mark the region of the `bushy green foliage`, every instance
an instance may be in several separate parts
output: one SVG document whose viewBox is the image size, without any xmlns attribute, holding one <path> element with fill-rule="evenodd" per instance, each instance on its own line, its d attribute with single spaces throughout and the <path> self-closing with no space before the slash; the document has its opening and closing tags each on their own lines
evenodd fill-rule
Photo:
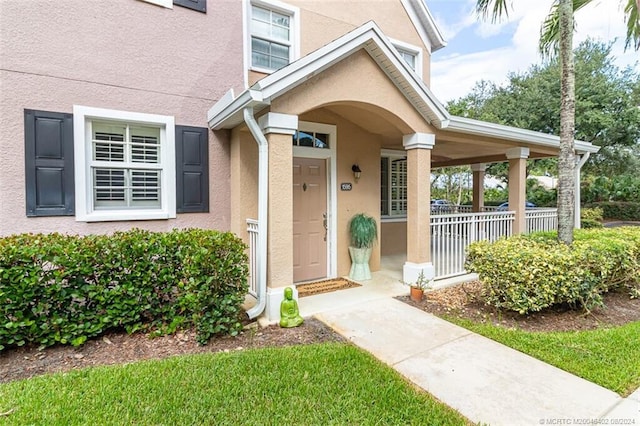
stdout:
<svg viewBox="0 0 640 426">
<path fill-rule="evenodd" d="M 124 329 L 128 332 L 154 329 L 161 333 L 175 331 L 178 327 L 196 326 L 199 342 L 204 343 L 213 335 L 223 333 L 236 334 L 242 326 L 239 322 L 240 306 L 247 289 L 247 261 L 243 243 L 232 234 L 206 230 L 191 229 L 160 233 L 135 229 L 110 235 L 75 236 L 56 234 L 23 234 L 0 238 L 0 348 L 35 343 L 46 346 L 57 343 L 78 345 L 111 329 Z"/>
<path fill-rule="evenodd" d="M 583 229 L 596 228 L 602 228 L 603 214 L 603 210 L 598 207 L 593 208 L 583 208 L 580 210 L 581 222 L 581 226 Z"/>
<path fill-rule="evenodd" d="M 571 247 L 558 242 L 554 232 L 515 236 L 492 243 L 485 241 L 475 243 L 470 246 L 466 265 L 468 270 L 478 273 L 483 284 L 483 295 L 487 303 L 496 307 L 516 311 L 522 314 L 538 311 L 551 306 L 565 303 L 588 310 L 602 303 L 602 294 L 610 290 L 625 288 L 633 298 L 640 296 L 640 227 L 622 227 L 613 229 L 598 229 L 576 230 Z"/>
<path fill-rule="evenodd" d="M 358 248 L 368 248 L 372 247 L 377 238 L 377 224 L 374 218 L 363 213 L 359 213 L 352 217 L 349 224 L 349 228 L 351 239 L 351 246 Z"/>
<path fill-rule="evenodd" d="M 597 202 L 587 205 L 590 207 L 596 207 L 602 209 L 604 218 L 621 220 L 626 221 L 640 221 L 640 202 Z"/>
<path fill-rule="evenodd" d="M 623 202 L 633 202 L 640 203 L 640 175 L 636 173 L 635 175 L 631 174 L 608 176 L 588 177 L 582 182 L 581 189 L 581 198 L 582 202 L 588 203 L 614 201 Z"/>
</svg>

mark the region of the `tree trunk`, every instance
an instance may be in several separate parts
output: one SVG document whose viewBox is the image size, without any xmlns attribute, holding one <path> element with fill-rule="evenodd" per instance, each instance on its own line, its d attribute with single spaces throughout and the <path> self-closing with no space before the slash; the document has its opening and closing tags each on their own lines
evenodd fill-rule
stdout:
<svg viewBox="0 0 640 426">
<path fill-rule="evenodd" d="M 560 26 L 559 24 L 560 40 L 561 83 L 560 136 L 560 151 L 558 161 L 558 171 L 559 175 L 558 186 L 558 239 L 569 246 L 573 240 L 575 200 L 574 196 L 575 188 L 575 159 L 574 140 L 575 118 L 575 81 L 572 45 L 573 27 L 573 5 L 572 0 L 560 0 L 559 4 Z"/>
</svg>

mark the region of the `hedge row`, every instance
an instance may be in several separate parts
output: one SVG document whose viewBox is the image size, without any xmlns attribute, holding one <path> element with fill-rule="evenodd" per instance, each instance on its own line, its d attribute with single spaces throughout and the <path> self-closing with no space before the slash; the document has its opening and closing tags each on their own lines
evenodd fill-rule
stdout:
<svg viewBox="0 0 640 426">
<path fill-rule="evenodd" d="M 204 343 L 215 334 L 236 334 L 240 329 L 240 307 L 247 290 L 247 263 L 244 244 L 231 233 L 193 229 L 159 233 L 135 229 L 110 235 L 75 236 L 56 234 L 24 234 L 0 238 L 0 349 L 32 343 L 48 346 L 57 343 L 78 345 L 109 330 L 124 329 L 129 333 L 139 330 L 154 330 L 158 333 L 169 333 L 183 327 L 196 327 L 198 342 Z"/>
<path fill-rule="evenodd" d="M 602 209 L 604 218 L 611 219 L 615 219 L 625 221 L 636 221 L 640 222 L 640 203 L 636 202 L 618 202 L 612 201 L 610 202 L 597 202 L 586 205 L 593 208 L 593 207 Z"/>
<path fill-rule="evenodd" d="M 557 242 L 556 234 L 551 232 L 517 236 L 491 243 L 484 241 L 475 243 L 470 246 L 466 265 L 468 270 L 478 273 L 483 284 L 483 297 L 488 304 L 523 314 L 538 311 L 551 306 L 565 303 L 588 310 L 602 304 L 602 294 L 614 289 L 626 289 L 632 297 L 640 297 L 640 227 L 621 227 L 613 229 L 587 229 L 575 231 L 573 244 L 569 246 Z"/>
</svg>

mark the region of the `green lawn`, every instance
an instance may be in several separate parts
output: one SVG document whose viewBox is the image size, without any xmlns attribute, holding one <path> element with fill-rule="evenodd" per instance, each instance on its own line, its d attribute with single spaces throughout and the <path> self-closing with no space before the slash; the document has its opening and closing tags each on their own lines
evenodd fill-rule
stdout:
<svg viewBox="0 0 640 426">
<path fill-rule="evenodd" d="M 181 424 L 249 425 L 284 424 L 312 425 L 375 424 L 462 425 L 468 422 L 456 412 L 436 401 L 426 393 L 416 390 L 395 372 L 366 353 L 350 345 L 333 343 L 326 344 L 177 357 L 159 361 L 148 361 L 120 366 L 101 367 L 39 377 L 0 385 L 0 412 L 16 409 L 13 413 L 0 419 L 0 424 L 45 424 L 49 425 L 106 424 L 166 425 Z"/>
<path fill-rule="evenodd" d="M 640 386 L 640 322 L 629 323 L 623 326 L 576 332 L 529 332 L 512 329 L 507 329 L 488 323 L 479 323 L 449 315 L 445 319 L 522 352 L 616 392 L 625 397 Z"/>
</svg>

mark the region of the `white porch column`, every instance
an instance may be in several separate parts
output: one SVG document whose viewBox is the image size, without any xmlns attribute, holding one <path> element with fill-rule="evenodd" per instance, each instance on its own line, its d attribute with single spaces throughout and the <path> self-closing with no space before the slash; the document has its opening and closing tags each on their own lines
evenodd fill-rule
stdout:
<svg viewBox="0 0 640 426">
<path fill-rule="evenodd" d="M 574 227 L 578 229 L 581 228 L 581 190 L 580 186 L 581 180 L 581 169 L 591 155 L 587 152 L 581 156 L 576 154 L 575 180 L 575 187 L 574 191 L 575 197 L 575 212 Z"/>
<path fill-rule="evenodd" d="M 509 210 L 515 211 L 515 219 L 513 227 L 513 235 L 525 232 L 526 223 L 525 219 L 526 187 L 526 162 L 529 155 L 529 148 L 523 147 L 517 147 L 507 150 L 506 156 L 509 161 L 509 181 L 508 185 L 509 195 Z"/>
<path fill-rule="evenodd" d="M 415 283 L 422 272 L 425 279 L 430 280 L 434 278 L 435 272 L 431 259 L 430 206 L 430 194 L 431 150 L 435 143 L 435 135 L 424 133 L 417 133 L 403 136 L 403 144 L 407 152 L 407 261 L 403 267 L 403 281 L 409 283 Z"/>
<path fill-rule="evenodd" d="M 267 113 L 258 119 L 258 123 L 267 139 L 269 148 L 268 175 L 268 224 L 267 247 L 267 283 L 266 314 L 270 322 L 279 321 L 280 317 L 279 310 L 284 293 L 284 287 L 293 286 L 293 217 L 292 168 L 293 154 L 291 138 L 298 126 L 298 116 L 276 113 Z M 295 298 L 298 292 L 294 291 Z"/>
<path fill-rule="evenodd" d="M 486 164 L 482 163 L 472 164 L 471 167 L 473 174 L 473 189 L 472 212 L 482 212 L 484 205 L 484 181 L 486 168 Z"/>
</svg>

